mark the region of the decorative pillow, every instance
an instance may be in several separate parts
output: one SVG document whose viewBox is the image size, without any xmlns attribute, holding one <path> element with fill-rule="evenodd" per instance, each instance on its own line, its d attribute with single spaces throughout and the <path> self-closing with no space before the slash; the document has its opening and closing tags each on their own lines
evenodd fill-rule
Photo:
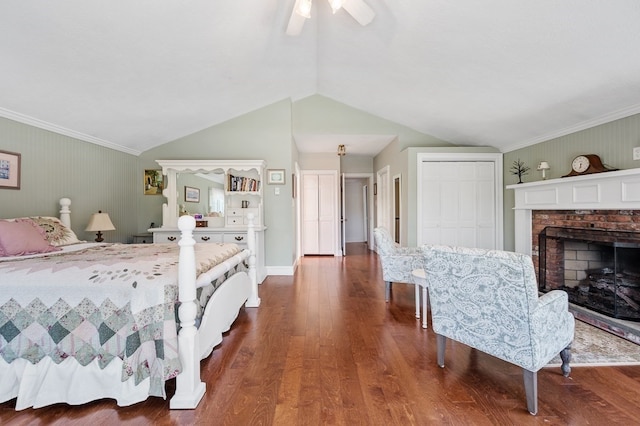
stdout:
<svg viewBox="0 0 640 426">
<path fill-rule="evenodd" d="M 46 239 L 54 246 L 60 246 L 74 244 L 84 242 L 79 240 L 73 230 L 72 230 L 65 225 L 56 217 L 45 217 L 40 216 L 36 217 L 30 217 L 30 219 L 46 232 Z"/>
<path fill-rule="evenodd" d="M 0 221 L 0 256 L 15 256 L 40 253 L 46 253 L 61 250 L 61 249 L 53 246 L 48 242 L 41 228 L 33 221 L 29 219 L 18 219 L 14 221 Z"/>
</svg>

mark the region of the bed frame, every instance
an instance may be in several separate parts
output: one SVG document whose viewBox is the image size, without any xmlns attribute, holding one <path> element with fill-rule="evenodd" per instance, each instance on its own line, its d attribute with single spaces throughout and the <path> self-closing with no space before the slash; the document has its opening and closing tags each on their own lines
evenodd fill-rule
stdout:
<svg viewBox="0 0 640 426">
<path fill-rule="evenodd" d="M 195 226 L 195 219 L 190 216 L 181 216 L 177 224 L 181 232 L 178 280 L 180 305 L 178 314 L 181 327 L 178 337 L 178 349 L 183 371 L 176 377 L 176 391 L 170 402 L 170 409 L 195 409 L 203 396 L 207 387 L 200 377 L 200 360 L 206 358 L 212 351 L 215 346 L 222 342 L 222 334 L 227 331 L 237 317 L 241 307 L 258 307 L 260 303 L 256 276 L 255 231 L 253 217 L 249 218 L 247 230 L 247 249 L 215 267 L 212 271 L 218 277 L 241 261 L 246 260 L 248 264 L 248 271 L 239 272 L 225 280 L 214 293 L 205 308 L 200 325 L 197 329 L 195 323 L 197 307 L 196 300 L 196 263 L 193 233 Z M 70 198 L 62 198 L 59 202 L 61 207 L 59 217 L 64 224 L 71 228 Z M 64 372 L 64 367 L 60 365 L 60 374 Z M 112 395 L 98 395 L 98 397 L 112 397 Z M 105 388 L 110 387 L 105 383 Z"/>
</svg>

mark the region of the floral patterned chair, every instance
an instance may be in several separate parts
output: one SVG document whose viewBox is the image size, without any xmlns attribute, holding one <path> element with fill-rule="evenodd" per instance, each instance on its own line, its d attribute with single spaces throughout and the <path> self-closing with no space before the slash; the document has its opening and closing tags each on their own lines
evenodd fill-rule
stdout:
<svg viewBox="0 0 640 426">
<path fill-rule="evenodd" d="M 422 251 L 417 247 L 402 247 L 393 241 L 387 229 L 383 227 L 374 228 L 374 236 L 377 252 L 380 258 L 385 286 L 385 300 L 389 302 L 392 283 L 406 283 L 415 285 L 416 318 L 420 318 L 420 290 L 419 286 L 414 284 L 412 270 L 423 268 L 422 261 Z M 426 322 L 423 320 L 424 325 L 426 328 Z"/>
<path fill-rule="evenodd" d="M 570 346 L 574 336 L 574 317 L 568 310 L 568 300 L 566 292 L 555 289 L 538 298 L 538 287 L 531 258 L 526 255 L 504 251 L 438 246 L 423 246 L 424 266 L 430 299 L 433 329 L 436 334 L 438 365 L 444 368 L 445 342 L 449 338 L 523 368 L 525 390 L 528 410 L 532 414 L 537 414 L 537 372 L 559 353 L 562 359 L 562 371 L 565 377 L 569 375 Z"/>
</svg>

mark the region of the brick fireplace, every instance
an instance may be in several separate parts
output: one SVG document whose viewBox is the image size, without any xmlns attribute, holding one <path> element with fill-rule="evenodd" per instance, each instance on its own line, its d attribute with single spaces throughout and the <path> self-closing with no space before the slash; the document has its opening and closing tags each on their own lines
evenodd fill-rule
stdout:
<svg viewBox="0 0 640 426">
<path fill-rule="evenodd" d="M 576 230 L 557 238 L 545 238 L 545 262 L 549 262 L 549 251 L 556 257 L 549 273 L 549 265 L 545 265 L 544 286 L 552 285 L 561 288 L 566 285 L 571 300 L 571 291 L 575 291 L 580 297 L 584 296 L 584 284 L 591 281 L 604 288 L 610 276 L 604 278 L 596 274 L 599 268 L 609 275 L 610 254 L 599 253 L 602 247 L 589 246 L 588 242 L 594 235 L 578 236 L 582 232 L 592 233 L 598 237 L 598 232 L 607 240 L 616 232 L 625 237 L 628 233 L 640 235 L 640 169 L 629 169 L 575 177 L 555 179 L 507 186 L 515 193 L 515 251 L 532 255 L 537 273 L 540 265 L 540 235 L 546 227 Z M 571 309 L 576 317 L 640 344 L 640 323 L 616 319 L 614 315 L 597 313 L 599 306 L 594 309 L 572 304 Z M 576 256 L 568 262 L 564 257 Z M 634 252 L 630 257 L 635 258 L 639 252 Z M 583 294 L 578 293 L 581 283 Z M 632 305 L 638 302 L 633 298 Z"/>
</svg>

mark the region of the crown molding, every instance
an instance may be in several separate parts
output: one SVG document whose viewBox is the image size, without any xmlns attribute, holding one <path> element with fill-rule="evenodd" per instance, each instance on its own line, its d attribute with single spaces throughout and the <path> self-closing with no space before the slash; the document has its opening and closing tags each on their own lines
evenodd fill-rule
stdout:
<svg viewBox="0 0 640 426">
<path fill-rule="evenodd" d="M 9 119 L 66 136 L 112 149 L 137 156 L 142 152 L 126 147 L 92 136 L 63 127 L 41 120 L 19 113 L 2 108 L 0 108 L 0 116 Z"/>
<path fill-rule="evenodd" d="M 530 139 L 507 146 L 502 152 L 506 153 L 547 141 L 574 133 L 591 128 L 640 113 L 640 103 L 626 108 L 603 115 L 551 133 Z"/>
</svg>

